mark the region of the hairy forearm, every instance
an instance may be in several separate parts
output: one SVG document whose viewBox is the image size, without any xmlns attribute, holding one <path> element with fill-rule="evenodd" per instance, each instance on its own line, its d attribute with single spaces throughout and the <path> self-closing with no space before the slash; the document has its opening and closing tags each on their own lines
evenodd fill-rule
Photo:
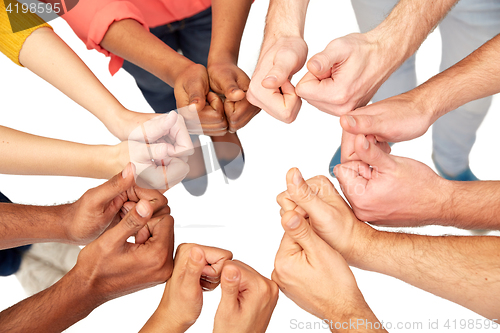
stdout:
<svg viewBox="0 0 500 333">
<path fill-rule="evenodd" d="M 282 37 L 304 37 L 304 30 L 306 14 L 309 0 L 299 0 L 295 1 L 281 0 L 271 0 L 266 20 L 266 25 L 264 39 L 265 44 L 267 40 Z"/>
<path fill-rule="evenodd" d="M 359 258 L 358 267 L 392 276 L 424 290 L 454 302 L 472 310 L 490 319 L 499 319 L 500 313 L 497 305 L 500 294 L 500 237 L 440 236 L 438 237 L 374 231 L 370 238 L 365 240 L 370 244 L 364 258 Z"/>
<path fill-rule="evenodd" d="M 35 243 L 48 242 L 68 242 L 68 237 L 65 231 L 65 218 L 67 214 L 68 205 L 54 206 L 33 206 L 4 203 L 0 203 L 0 249 L 13 248 L 19 246 Z"/>
<path fill-rule="evenodd" d="M 399 66 L 417 50 L 428 35 L 446 15 L 451 8 L 459 1 L 457 0 L 444 0 L 440 1 L 418 0 L 401 0 L 394 8 L 389 15 L 384 21 L 371 31 L 366 34 L 376 40 L 385 51 L 392 67 L 392 71 L 396 70 Z"/>
<path fill-rule="evenodd" d="M 424 108 L 434 115 L 434 121 L 441 116 L 471 101 L 491 95 L 500 92 L 500 79 L 498 75 L 498 67 L 500 63 L 498 56 L 500 52 L 500 34 L 492 39 L 458 63 L 441 73 L 435 76 L 423 84 L 412 91 L 409 92 L 426 107 Z"/>
<path fill-rule="evenodd" d="M 237 65 L 240 44 L 244 29 L 252 2 L 251 0 L 239 1 L 235 2 L 230 0 L 212 0 L 212 35 L 208 62 L 229 61 Z"/>
<path fill-rule="evenodd" d="M 500 230 L 500 207 L 497 205 L 500 200 L 500 181 L 483 181 L 467 182 L 449 181 L 448 184 L 451 190 L 451 195 L 447 198 L 442 197 L 442 209 L 438 218 L 439 223 L 446 226 L 453 226 L 466 229 L 485 229 Z"/>
<path fill-rule="evenodd" d="M 174 50 L 148 31 L 139 23 L 132 19 L 124 19 L 126 20 L 116 21 L 110 26 L 101 43 L 102 47 L 116 55 L 140 67 L 156 76 L 171 86 L 174 86 L 177 76 L 188 66 L 192 64 L 192 62 Z"/>
<path fill-rule="evenodd" d="M 19 57 L 21 64 L 51 84 L 77 103 L 95 115 L 108 129 L 112 128 L 114 122 L 118 113 L 125 109 L 101 83 L 77 55 L 49 28 L 41 28 L 32 33 L 27 39 L 24 44 Z"/>
<path fill-rule="evenodd" d="M 114 165 L 117 160 L 115 156 L 115 146 L 93 145 L 87 145 L 37 136 L 0 126 L 0 156 L 0 173 L 20 175 L 52 175 L 86 177 L 102 179 L 110 179 L 118 168 Z"/>
<path fill-rule="evenodd" d="M 86 292 L 86 281 L 80 277 L 72 270 L 54 285 L 43 291 L 22 301 L 0 313 L 0 325 L 5 332 L 61 332 L 80 320 L 89 315 L 100 303 Z"/>
</svg>

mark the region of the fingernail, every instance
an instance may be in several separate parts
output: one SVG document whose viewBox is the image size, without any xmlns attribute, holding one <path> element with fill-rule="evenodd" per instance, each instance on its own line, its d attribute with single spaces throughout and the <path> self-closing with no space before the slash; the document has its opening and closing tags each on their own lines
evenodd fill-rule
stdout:
<svg viewBox="0 0 500 333">
<path fill-rule="evenodd" d="M 277 76 L 273 75 L 270 75 L 266 77 L 265 78 L 264 80 L 275 82 L 277 81 Z"/>
<path fill-rule="evenodd" d="M 300 222 L 300 218 L 296 215 L 295 215 L 286 223 L 289 228 L 291 229 L 295 229 L 299 226 Z"/>
<path fill-rule="evenodd" d="M 238 276 L 238 272 L 234 269 L 232 269 L 230 270 L 225 272 L 225 277 L 228 281 L 232 281 L 236 280 Z"/>
<path fill-rule="evenodd" d="M 364 137 L 363 146 L 363 147 L 366 151 L 369 147 L 369 141 L 365 138 L 367 137 Z"/>
<path fill-rule="evenodd" d="M 346 116 L 347 120 L 348 123 L 350 127 L 355 127 L 356 125 L 356 123 L 355 119 L 351 116 Z"/>
<path fill-rule="evenodd" d="M 322 65 L 319 61 L 315 60 L 311 60 L 311 66 L 314 67 L 317 71 L 321 71 L 322 69 Z"/>
<path fill-rule="evenodd" d="M 136 208 L 137 213 L 142 217 L 144 217 L 148 215 L 149 211 L 149 209 L 144 201 L 143 202 L 142 200 L 137 203 Z"/>
<path fill-rule="evenodd" d="M 293 179 L 294 186 L 295 185 L 299 185 L 302 179 L 302 177 L 301 172 L 297 169 L 294 174 Z"/>
<path fill-rule="evenodd" d="M 127 178 L 131 171 L 130 168 L 130 163 L 129 163 L 122 172 L 122 176 L 123 178 Z"/>
<path fill-rule="evenodd" d="M 198 104 L 199 102 L 199 100 L 197 99 L 195 99 L 191 101 L 190 104 Z"/>
<path fill-rule="evenodd" d="M 199 250 L 195 250 L 194 247 L 190 252 L 190 256 L 192 260 L 196 262 L 200 262 L 202 259 L 202 255 Z"/>
</svg>

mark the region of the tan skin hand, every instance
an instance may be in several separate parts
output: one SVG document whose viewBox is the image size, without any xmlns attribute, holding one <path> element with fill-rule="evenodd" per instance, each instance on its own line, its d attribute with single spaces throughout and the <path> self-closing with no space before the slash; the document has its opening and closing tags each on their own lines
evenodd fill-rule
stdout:
<svg viewBox="0 0 500 333">
<path fill-rule="evenodd" d="M 265 332 L 277 303 L 279 290 L 276 283 L 266 278 L 261 275 L 251 267 L 239 261 L 227 261 L 224 266 L 221 279 L 222 297 L 214 321 L 214 333 L 236 332 L 243 333 L 258 333 Z"/>
<path fill-rule="evenodd" d="M 218 94 L 224 97 L 224 108 L 229 127 L 228 131 L 233 133 L 245 126 L 252 118 L 260 112 L 259 108 L 250 104 L 246 98 L 246 93 L 250 84 L 250 80 L 246 74 L 238 67 L 234 64 L 226 62 L 214 63 L 209 64 L 208 69 L 211 89 Z"/>
</svg>

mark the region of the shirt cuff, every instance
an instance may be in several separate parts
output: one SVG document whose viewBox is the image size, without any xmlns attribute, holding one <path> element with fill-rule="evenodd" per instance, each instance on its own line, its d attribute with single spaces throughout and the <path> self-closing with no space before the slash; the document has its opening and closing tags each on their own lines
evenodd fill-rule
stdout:
<svg viewBox="0 0 500 333">
<path fill-rule="evenodd" d="M 149 28 L 140 10 L 136 6 L 129 2 L 123 1 L 119 1 L 110 3 L 97 12 L 90 25 L 89 32 L 86 45 L 88 49 L 95 49 L 100 52 L 111 57 L 109 65 L 109 70 L 112 76 L 121 68 L 124 60 L 120 57 L 113 54 L 100 46 L 100 44 L 109 28 L 114 22 L 126 19 L 133 19 L 140 23 L 143 27 L 149 31 Z"/>
</svg>

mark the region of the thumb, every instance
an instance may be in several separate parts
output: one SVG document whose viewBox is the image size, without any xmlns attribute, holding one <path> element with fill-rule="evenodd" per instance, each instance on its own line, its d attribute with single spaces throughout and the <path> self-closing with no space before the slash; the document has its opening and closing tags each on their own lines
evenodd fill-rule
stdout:
<svg viewBox="0 0 500 333">
<path fill-rule="evenodd" d="M 238 299 L 239 293 L 239 288 L 241 280 L 241 273 L 239 268 L 229 262 L 227 262 L 224 267 L 222 272 L 221 279 L 221 290 L 222 294 L 221 297 L 220 306 L 225 307 L 232 309 L 236 309 L 239 305 Z"/>
<path fill-rule="evenodd" d="M 309 223 L 298 213 L 294 211 L 288 211 L 283 215 L 281 223 L 285 231 L 285 234 L 289 237 L 297 244 L 307 253 L 313 253 L 317 249 L 317 245 L 323 242 L 319 237 L 312 229 Z"/>
<path fill-rule="evenodd" d="M 378 170 L 373 170 L 379 172 L 388 169 L 394 169 L 396 165 L 396 162 L 392 156 L 385 152 L 380 149 L 377 145 L 372 142 L 374 138 L 370 135 L 368 138 L 361 134 L 358 134 L 355 140 L 355 152 L 360 160 L 377 169 Z"/>
<path fill-rule="evenodd" d="M 335 64 L 343 62 L 346 58 L 346 54 L 344 53 L 343 48 L 333 47 L 329 45 L 325 49 L 325 50 L 315 55 L 308 61 L 307 66 L 308 70 L 314 75 L 320 79 L 324 79 L 333 75 L 331 70 Z"/>
<path fill-rule="evenodd" d="M 99 196 L 100 202 L 104 203 L 108 203 L 114 199 L 122 193 L 126 191 L 135 184 L 134 178 L 135 172 L 135 167 L 132 163 L 128 163 L 121 173 L 116 175 L 108 181 L 94 189 Z"/>
<path fill-rule="evenodd" d="M 326 204 L 322 199 L 317 196 L 317 192 L 312 189 L 306 182 L 303 178 L 301 173 L 297 168 L 293 168 L 288 171 L 286 176 L 287 186 L 287 192 L 294 203 L 298 206 L 304 210 L 309 216 L 313 216 L 319 214 L 324 211 L 324 208 Z"/>
<path fill-rule="evenodd" d="M 184 288 L 195 288 L 200 289 L 200 279 L 204 268 L 206 264 L 205 254 L 204 254 L 203 250 L 197 247 L 193 247 L 190 252 L 188 260 L 186 264 L 186 268 L 183 283 L 185 283 Z"/>
<path fill-rule="evenodd" d="M 262 87 L 269 89 L 277 89 L 287 82 L 291 76 L 295 73 L 300 61 L 298 55 L 294 51 L 289 49 L 284 49 L 286 50 L 281 50 L 276 53 L 273 66 L 268 73 L 262 82 Z"/>
<path fill-rule="evenodd" d="M 387 133 L 386 128 L 386 122 L 382 121 L 379 116 L 367 115 L 354 115 L 343 115 L 340 119 L 340 123 L 343 129 L 348 132 L 352 134 L 362 134 L 367 135 L 372 134 L 378 136 L 383 136 L 384 133 Z"/>
<path fill-rule="evenodd" d="M 227 100 L 235 102 L 242 100 L 245 96 L 245 92 L 240 88 L 237 82 L 237 77 L 232 73 L 225 74 L 221 74 L 219 80 L 219 84 L 222 91 Z"/>
<path fill-rule="evenodd" d="M 152 207 L 148 200 L 141 199 L 135 206 L 135 209 L 131 209 L 125 216 L 118 224 L 103 235 L 107 235 L 106 237 L 112 240 L 112 242 L 119 244 L 124 244 L 129 237 L 133 236 L 143 228 L 151 218 L 153 211 Z"/>
</svg>

